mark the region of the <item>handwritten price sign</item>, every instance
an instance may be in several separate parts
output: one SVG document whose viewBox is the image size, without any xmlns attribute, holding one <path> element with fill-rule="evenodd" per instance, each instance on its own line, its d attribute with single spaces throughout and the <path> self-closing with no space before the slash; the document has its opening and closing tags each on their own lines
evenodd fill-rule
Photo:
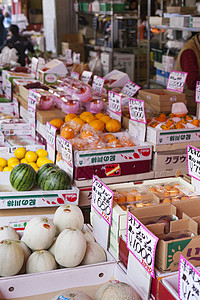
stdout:
<svg viewBox="0 0 200 300">
<path fill-rule="evenodd" d="M 167 84 L 167 85 L 166 89 L 178 92 L 183 92 L 186 80 L 188 73 L 184 72 L 182 72 L 172 71 L 170 74 Z"/>
<path fill-rule="evenodd" d="M 92 85 L 92 89 L 98 93 L 100 93 L 101 95 L 103 88 L 105 79 L 97 76 L 95 74 L 94 79 Z"/>
<path fill-rule="evenodd" d="M 179 295 L 179 299 L 184 300 L 190 300 L 196 299 L 196 300 L 200 299 L 200 273 L 184 258 L 181 254 L 179 264 L 179 290 L 178 288 Z"/>
<path fill-rule="evenodd" d="M 53 125 L 48 122 L 46 124 L 46 138 L 47 146 L 47 150 L 49 154 L 49 158 L 54 162 L 55 160 L 56 144 L 55 146 L 56 140 L 56 134 L 57 128 L 53 126 Z"/>
<path fill-rule="evenodd" d="M 72 71 L 71 73 L 71 77 L 78 80 L 80 75 L 80 74 Z"/>
<path fill-rule="evenodd" d="M 192 146 L 188 145 L 187 148 L 187 160 L 188 174 L 192 177 L 197 178 L 195 179 L 200 180 L 200 150 Z"/>
<path fill-rule="evenodd" d="M 128 211 L 127 226 L 127 237 L 126 243 L 129 250 L 136 258 L 153 278 L 155 278 L 154 269 L 155 254 L 156 248 L 157 243 L 159 239 L 154 235 L 135 217 L 129 212 Z"/>
<path fill-rule="evenodd" d="M 131 81 L 128 81 L 124 86 L 122 90 L 122 93 L 130 97 L 132 97 L 137 93 L 140 88 L 141 90 L 141 87 Z"/>
<path fill-rule="evenodd" d="M 33 100 L 37 102 L 39 98 L 39 93 L 34 90 L 29 89 L 29 92 L 28 97 Z"/>
<path fill-rule="evenodd" d="M 17 117 L 19 117 L 19 103 L 17 99 L 13 96 L 14 111 L 14 115 Z"/>
<path fill-rule="evenodd" d="M 36 101 L 28 97 L 28 119 L 31 126 L 31 134 L 33 138 L 35 138 L 36 122 Z"/>
<path fill-rule="evenodd" d="M 142 100 L 138 100 L 133 98 L 132 100 L 130 97 L 129 102 L 129 111 L 131 120 L 137 121 L 142 123 L 146 124 L 146 118 L 145 114 L 144 101 Z"/>
<path fill-rule="evenodd" d="M 62 158 L 66 163 L 72 167 L 73 167 L 73 155 L 72 144 L 68 141 L 62 137 L 61 137 L 60 141 L 61 151 Z"/>
<path fill-rule="evenodd" d="M 89 71 L 83 71 L 81 78 L 81 81 L 84 83 L 88 84 L 91 78 L 93 73 Z"/>
<path fill-rule="evenodd" d="M 65 57 L 67 64 L 72 64 L 72 50 L 70 49 L 66 49 L 65 52 Z"/>
<path fill-rule="evenodd" d="M 122 98 L 119 94 L 109 91 L 108 94 L 108 102 L 110 111 L 111 111 L 118 114 L 118 115 L 122 115 L 122 107 L 121 109 L 122 104 L 121 101 L 122 103 Z"/>
<path fill-rule="evenodd" d="M 196 102 L 200 102 L 200 81 L 197 81 L 196 84 L 195 96 L 195 100 Z"/>
<path fill-rule="evenodd" d="M 93 176 L 92 191 L 92 199 L 91 204 L 94 208 L 103 218 L 111 227 L 112 205 L 113 207 L 113 192 L 105 185 L 95 176 Z"/>
<path fill-rule="evenodd" d="M 73 56 L 73 63 L 78 64 L 80 64 L 80 53 L 75 53 L 74 51 Z"/>
</svg>

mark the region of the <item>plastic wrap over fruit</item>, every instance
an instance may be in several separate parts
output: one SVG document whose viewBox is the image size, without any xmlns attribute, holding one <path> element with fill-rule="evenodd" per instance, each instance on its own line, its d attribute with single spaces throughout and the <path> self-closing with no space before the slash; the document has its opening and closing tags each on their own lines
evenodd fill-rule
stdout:
<svg viewBox="0 0 200 300">
<path fill-rule="evenodd" d="M 61 107 L 62 111 L 66 114 L 72 113 L 77 114 L 79 114 L 81 110 L 81 106 L 79 101 L 71 99 L 69 99 L 65 97 L 61 97 Z"/>
</svg>

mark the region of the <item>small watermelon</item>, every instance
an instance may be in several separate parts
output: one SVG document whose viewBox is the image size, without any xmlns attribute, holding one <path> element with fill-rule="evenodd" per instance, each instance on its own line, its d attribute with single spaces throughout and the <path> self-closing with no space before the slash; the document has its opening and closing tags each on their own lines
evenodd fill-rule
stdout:
<svg viewBox="0 0 200 300">
<path fill-rule="evenodd" d="M 41 188 L 41 185 L 45 179 L 48 172 L 55 169 L 59 169 L 60 168 L 56 165 L 52 163 L 47 163 L 40 167 L 37 173 L 37 183 L 40 188 Z"/>
<path fill-rule="evenodd" d="M 18 165 L 14 167 L 10 174 L 10 182 L 14 189 L 15 189 L 18 191 L 27 191 L 31 189 L 35 185 L 36 181 L 36 173 L 34 169 L 30 165 L 22 163 L 23 164 L 18 164 Z"/>
<path fill-rule="evenodd" d="M 54 168 L 56 169 L 49 170 L 49 172 L 47 172 L 45 177 L 43 177 L 43 181 L 40 181 L 40 185 L 38 184 L 41 189 L 46 191 L 47 190 L 62 190 L 71 189 L 71 181 L 69 175 L 63 170 L 59 168 L 58 169 Z"/>
</svg>

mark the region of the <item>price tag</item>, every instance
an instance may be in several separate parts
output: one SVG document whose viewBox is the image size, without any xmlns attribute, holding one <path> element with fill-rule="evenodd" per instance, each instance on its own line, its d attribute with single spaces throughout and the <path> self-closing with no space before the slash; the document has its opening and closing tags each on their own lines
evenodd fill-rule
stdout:
<svg viewBox="0 0 200 300">
<path fill-rule="evenodd" d="M 195 97 L 195 101 L 200 103 L 200 81 L 197 81 L 196 84 Z"/>
<path fill-rule="evenodd" d="M 8 80 L 6 80 L 6 85 L 5 94 L 6 98 L 11 100 L 12 96 L 12 83 Z"/>
<path fill-rule="evenodd" d="M 83 71 L 81 78 L 81 81 L 84 83 L 88 84 L 92 76 L 93 72 L 87 71 Z"/>
<path fill-rule="evenodd" d="M 67 140 L 62 137 L 60 137 L 60 139 L 58 141 L 58 145 L 59 151 L 61 154 L 62 160 L 67 164 L 65 164 L 67 168 L 67 173 L 71 176 L 69 177 L 73 178 L 73 148 L 71 143 Z"/>
<path fill-rule="evenodd" d="M 29 90 L 28 96 L 31 100 L 32 99 L 37 102 L 39 97 L 39 93 L 37 91 L 30 89 Z"/>
<path fill-rule="evenodd" d="M 95 74 L 92 85 L 92 89 L 98 93 L 100 93 L 101 95 L 103 88 L 105 79 L 97 76 Z"/>
<path fill-rule="evenodd" d="M 182 93 L 184 89 L 185 84 L 188 73 L 186 72 L 182 72 L 172 71 L 169 76 L 166 89 L 168 90 L 177 91 L 175 92 L 180 92 Z"/>
<path fill-rule="evenodd" d="M 69 65 L 73 64 L 72 63 L 72 50 L 70 49 L 66 49 L 65 51 L 65 55 L 66 63 Z"/>
<path fill-rule="evenodd" d="M 71 73 L 71 77 L 78 80 L 80 75 L 79 73 L 75 72 L 72 71 Z"/>
<path fill-rule="evenodd" d="M 126 243 L 129 250 L 153 278 L 155 278 L 154 269 L 155 254 L 156 248 L 157 243 L 159 239 L 154 235 L 135 217 L 129 212 L 128 211 L 127 226 L 127 237 Z"/>
<path fill-rule="evenodd" d="M 73 63 L 78 64 L 80 64 L 80 53 L 77 53 L 73 52 Z"/>
<path fill-rule="evenodd" d="M 130 97 L 132 97 L 137 93 L 140 88 L 141 90 L 141 87 L 131 81 L 128 81 L 124 86 L 122 90 L 122 93 Z"/>
<path fill-rule="evenodd" d="M 178 289 L 179 299 L 182 300 L 187 300 L 200 299 L 200 274 L 181 254 L 179 264 L 179 280 Z"/>
<path fill-rule="evenodd" d="M 144 101 L 142 100 L 138 100 L 133 98 L 132 100 L 130 97 L 129 102 L 129 111 L 131 120 L 132 120 L 147 124 L 146 123 L 145 110 L 144 105 Z"/>
<path fill-rule="evenodd" d="M 47 149 L 49 156 L 50 159 L 54 162 L 55 162 L 56 146 L 55 147 L 56 139 L 56 134 L 57 128 L 53 126 L 53 125 L 48 122 L 46 124 L 46 135 Z"/>
<path fill-rule="evenodd" d="M 38 59 L 35 57 L 34 56 L 31 60 L 31 73 L 35 75 L 36 75 L 38 67 Z"/>
<path fill-rule="evenodd" d="M 122 107 L 121 109 L 122 103 L 122 98 L 119 94 L 109 91 L 108 94 L 108 98 L 109 110 L 115 113 L 120 115 L 121 117 L 122 113 Z"/>
<path fill-rule="evenodd" d="M 187 148 L 187 160 L 188 174 L 192 177 L 193 177 L 198 180 L 200 180 L 200 150 L 190 145 L 188 145 Z"/>
<path fill-rule="evenodd" d="M 31 134 L 33 138 L 35 138 L 36 122 L 36 101 L 28 97 L 28 119 L 31 126 Z"/>
<path fill-rule="evenodd" d="M 13 100 L 14 108 L 13 106 L 14 114 L 15 116 L 19 118 L 19 104 L 18 100 L 14 97 L 13 96 Z"/>
<path fill-rule="evenodd" d="M 103 218 L 111 227 L 112 208 L 113 204 L 113 192 L 105 185 L 99 179 L 99 178 L 93 175 L 92 190 L 92 199 L 91 204 L 94 208 Z"/>
</svg>

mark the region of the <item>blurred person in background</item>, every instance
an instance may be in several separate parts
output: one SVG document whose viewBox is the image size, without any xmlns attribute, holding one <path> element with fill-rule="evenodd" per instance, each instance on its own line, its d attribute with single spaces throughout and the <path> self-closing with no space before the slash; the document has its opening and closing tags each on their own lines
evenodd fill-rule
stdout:
<svg viewBox="0 0 200 300">
<path fill-rule="evenodd" d="M 5 42 L 6 41 L 7 31 L 4 25 L 4 17 L 3 6 L 0 5 L 0 49 L 1 49 Z"/>
<path fill-rule="evenodd" d="M 27 57 L 26 51 L 30 51 L 30 52 L 34 53 L 34 48 L 32 42 L 28 39 L 19 34 L 19 27 L 16 25 L 12 24 L 9 28 L 9 35 L 11 36 L 6 42 L 4 46 L 6 46 L 10 48 L 14 48 L 17 50 L 18 60 L 18 62 L 22 65 L 20 66 L 25 66 Z"/>
</svg>

